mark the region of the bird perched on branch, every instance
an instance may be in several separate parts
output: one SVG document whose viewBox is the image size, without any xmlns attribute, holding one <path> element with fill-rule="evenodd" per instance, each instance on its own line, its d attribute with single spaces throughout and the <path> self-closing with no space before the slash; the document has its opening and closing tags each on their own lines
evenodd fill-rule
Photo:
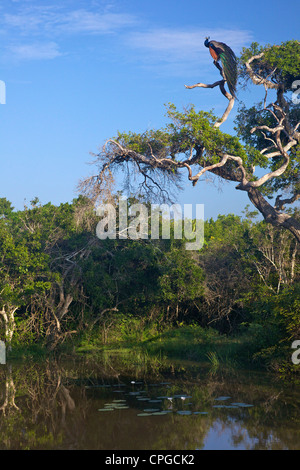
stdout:
<svg viewBox="0 0 300 470">
<path fill-rule="evenodd" d="M 236 97 L 237 70 L 237 60 L 235 55 L 231 48 L 222 42 L 214 41 L 210 41 L 208 36 L 205 40 L 204 45 L 208 47 L 211 55 L 214 60 L 214 64 L 220 69 L 218 62 L 220 59 L 222 66 L 223 72 L 223 76 L 227 83 L 230 92 L 233 97 Z"/>
</svg>

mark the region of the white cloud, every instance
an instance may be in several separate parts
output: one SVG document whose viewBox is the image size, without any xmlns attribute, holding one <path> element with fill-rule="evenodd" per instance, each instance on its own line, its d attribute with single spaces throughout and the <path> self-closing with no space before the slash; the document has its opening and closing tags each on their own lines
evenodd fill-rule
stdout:
<svg viewBox="0 0 300 470">
<path fill-rule="evenodd" d="M 104 13 L 104 14 L 86 11 L 87 10 L 75 10 L 65 16 L 58 19 L 56 23 L 56 30 L 63 32 L 72 34 L 77 33 L 102 33 L 113 32 L 121 28 L 126 27 L 135 23 L 135 19 L 131 15 L 112 13 Z"/>
<path fill-rule="evenodd" d="M 48 43 L 41 43 L 29 44 L 15 45 L 10 47 L 9 51 L 13 58 L 25 60 L 34 60 L 49 59 L 53 59 L 61 55 L 58 49 L 58 45 L 54 42 L 50 42 Z"/>
<path fill-rule="evenodd" d="M 201 77 L 207 78 L 207 74 L 211 74 L 212 69 L 211 65 L 212 59 L 209 54 L 208 50 L 204 45 L 204 40 L 208 35 L 213 40 L 224 42 L 230 46 L 238 56 L 243 46 L 249 45 L 252 41 L 252 36 L 249 31 L 226 29 L 218 29 L 210 30 L 202 28 L 196 29 L 182 29 L 162 28 L 160 29 L 152 29 L 147 31 L 131 32 L 126 39 L 126 43 L 130 49 L 133 49 L 141 67 L 149 71 L 162 75 L 185 76 L 199 73 L 199 68 L 201 68 Z"/>
<path fill-rule="evenodd" d="M 196 59 L 200 60 L 207 56 L 207 50 L 204 45 L 205 36 L 209 36 L 215 40 L 227 43 L 237 54 L 242 47 L 248 44 L 252 39 L 251 33 L 247 31 L 219 29 L 213 30 L 208 30 L 204 28 L 192 31 L 188 30 L 164 29 L 155 29 L 144 32 L 135 32 L 130 35 L 128 41 L 130 46 L 141 50 L 148 51 L 151 55 L 157 59 L 167 60 L 169 62 L 180 60 L 188 61 Z"/>
<path fill-rule="evenodd" d="M 5 14 L 1 22 L 5 28 L 18 29 L 21 34 L 52 34 L 56 35 L 67 34 L 76 34 L 80 33 L 93 34 L 99 33 L 100 34 L 117 31 L 121 28 L 134 24 L 136 20 L 132 15 L 119 13 L 103 13 L 96 11 L 89 11 L 85 9 L 80 9 L 68 11 L 64 11 L 63 8 L 47 6 L 42 7 L 38 7 L 30 8 L 15 14 Z"/>
<path fill-rule="evenodd" d="M 123 57 L 131 61 L 137 61 L 141 66 L 163 70 L 170 74 L 172 70 L 177 74 L 196 64 L 208 64 L 207 57 L 208 52 L 204 45 L 204 38 L 209 35 L 213 39 L 225 42 L 238 54 L 242 46 L 249 45 L 252 39 L 251 34 L 247 31 L 222 28 L 210 30 L 203 27 L 195 28 L 144 28 L 136 16 L 125 13 L 115 12 L 109 8 L 72 8 L 66 8 L 63 3 L 55 3 L 43 5 L 39 3 L 32 4 L 20 2 L 19 6 L 12 12 L 4 14 L 0 18 L 0 27 L 14 45 L 10 50 L 16 58 L 39 59 L 54 58 L 60 55 L 57 43 L 61 44 L 62 39 L 80 35 L 101 35 L 115 33 L 121 33 L 120 39 L 125 47 Z"/>
<path fill-rule="evenodd" d="M 3 34 L 13 45 L 6 48 L 8 52 L 5 57 L 10 57 L 16 59 L 38 60 L 39 59 L 53 59 L 61 55 L 58 45 L 65 37 L 83 34 L 87 35 L 98 34 L 104 34 L 116 32 L 135 23 L 135 18 L 131 15 L 107 11 L 102 12 L 98 9 L 94 11 L 85 9 L 66 9 L 63 5 L 52 4 L 54 5 L 22 5 L 16 12 L 3 14 L 0 18 L 0 27 Z"/>
</svg>

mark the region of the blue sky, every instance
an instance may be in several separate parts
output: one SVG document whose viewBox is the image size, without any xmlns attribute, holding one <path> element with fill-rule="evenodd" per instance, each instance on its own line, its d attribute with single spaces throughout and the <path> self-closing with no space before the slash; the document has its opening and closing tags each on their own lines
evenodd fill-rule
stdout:
<svg viewBox="0 0 300 470">
<path fill-rule="evenodd" d="M 77 196 L 76 187 L 80 179 L 93 172 L 88 162 L 92 160 L 90 152 L 96 153 L 107 138 L 115 136 L 118 131 L 141 131 L 166 125 L 165 104 L 171 102 L 181 109 L 193 102 L 198 109 L 214 109 L 217 114 L 222 114 L 226 105 L 218 90 L 185 89 L 184 85 L 200 82 L 212 82 L 220 77 L 203 43 L 205 36 L 228 43 L 238 55 L 243 46 L 249 46 L 253 40 L 262 43 L 278 43 L 299 37 L 299 2 L 291 3 L 289 8 L 283 8 L 281 1 L 266 2 L 254 0 L 248 8 L 244 2 L 202 2 L 198 0 L 124 0 L 120 1 L 90 0 L 43 1 L 25 0 L 0 0 L 0 79 L 6 83 L 6 105 L 0 105 L 1 120 L 0 137 L 1 161 L 1 197 L 7 197 L 17 209 L 22 209 L 24 204 L 37 196 L 43 204 L 50 201 L 55 204 L 70 201 Z M 200 182 L 193 188 L 186 179 L 183 192 L 178 195 L 178 203 L 205 204 L 205 218 L 234 212 L 240 214 L 248 202 L 247 195 L 234 189 L 234 185 Z M 258 90 L 250 89 L 239 94 L 240 99 L 250 101 L 259 97 Z M 234 112 L 222 130 L 232 131 Z"/>
</svg>

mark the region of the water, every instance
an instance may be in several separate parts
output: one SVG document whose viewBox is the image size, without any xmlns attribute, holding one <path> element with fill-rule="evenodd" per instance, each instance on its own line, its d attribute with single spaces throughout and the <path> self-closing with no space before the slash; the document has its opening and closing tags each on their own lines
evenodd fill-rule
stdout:
<svg viewBox="0 0 300 470">
<path fill-rule="evenodd" d="M 111 450 L 168 450 L 291 449 L 300 449 L 300 398 L 299 389 L 276 380 L 273 375 L 260 372 L 213 370 L 198 364 L 179 362 L 175 363 L 146 358 L 140 354 L 111 356 L 107 355 L 101 358 L 66 361 L 55 361 L 15 363 L 0 366 L 0 449 L 88 449 Z"/>
</svg>

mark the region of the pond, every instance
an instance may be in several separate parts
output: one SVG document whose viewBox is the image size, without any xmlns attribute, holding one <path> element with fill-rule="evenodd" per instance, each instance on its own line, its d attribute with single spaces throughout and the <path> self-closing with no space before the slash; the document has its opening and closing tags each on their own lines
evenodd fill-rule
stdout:
<svg viewBox="0 0 300 470">
<path fill-rule="evenodd" d="M 298 387 L 280 382 L 271 374 L 261 372 L 211 369 L 206 365 L 184 362 L 174 362 L 148 357 L 137 351 L 130 354 L 105 354 L 100 357 L 53 361 L 12 363 L 0 366 L 0 449 L 16 450 L 20 449 L 145 450 L 202 450 L 287 449 L 292 450 L 300 448 L 300 395 Z"/>
</svg>

